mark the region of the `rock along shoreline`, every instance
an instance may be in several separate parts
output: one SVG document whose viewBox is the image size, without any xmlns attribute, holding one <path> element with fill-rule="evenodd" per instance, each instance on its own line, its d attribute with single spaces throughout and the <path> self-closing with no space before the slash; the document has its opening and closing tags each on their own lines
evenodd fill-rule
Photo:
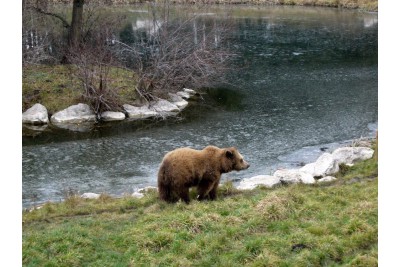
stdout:
<svg viewBox="0 0 400 267">
<path fill-rule="evenodd" d="M 353 166 L 355 163 L 369 159 L 373 157 L 375 152 L 372 148 L 368 147 L 371 145 L 370 141 L 366 141 L 365 146 L 346 146 L 337 148 L 331 153 L 324 153 L 314 162 L 309 163 L 300 168 L 288 169 L 278 169 L 271 175 L 260 174 L 249 178 L 243 178 L 235 188 L 239 190 L 252 190 L 260 186 L 270 188 L 274 188 L 281 185 L 296 184 L 305 184 L 330 183 L 338 180 L 333 175 L 339 172 L 339 166 L 343 164 L 347 166 Z M 146 187 L 137 189 L 136 191 L 129 195 L 134 198 L 143 198 L 148 191 L 158 191 L 158 188 L 154 186 L 148 186 Z M 86 192 L 78 196 L 84 199 L 99 199 L 103 193 Z M 42 208 L 45 203 L 27 210 L 31 211 Z M 124 196 L 115 196 L 117 198 Z"/>
<path fill-rule="evenodd" d="M 54 126 L 57 128 L 78 132 L 87 132 L 91 130 L 96 123 L 122 121 L 127 120 L 131 121 L 149 119 L 166 118 L 171 116 L 175 116 L 188 106 L 190 101 L 194 101 L 200 98 L 199 93 L 192 89 L 185 88 L 177 93 L 168 93 L 168 99 L 158 98 L 141 106 L 126 104 L 123 105 L 123 111 L 106 111 L 97 115 L 92 110 L 89 105 L 81 103 L 71 106 L 55 113 L 49 118 L 48 112 L 46 107 L 39 103 L 34 104 L 33 106 L 22 113 L 22 122 L 24 126 L 37 131 L 43 131 L 50 125 Z"/>
</svg>

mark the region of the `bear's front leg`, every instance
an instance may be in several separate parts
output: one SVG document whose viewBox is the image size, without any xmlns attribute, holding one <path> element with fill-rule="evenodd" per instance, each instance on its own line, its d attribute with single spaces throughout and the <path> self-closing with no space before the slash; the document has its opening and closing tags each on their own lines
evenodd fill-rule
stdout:
<svg viewBox="0 0 400 267">
<path fill-rule="evenodd" d="M 197 199 L 201 201 L 207 199 L 208 199 L 208 197 L 209 193 L 212 188 L 213 184 L 212 180 L 206 179 L 201 180 L 201 181 L 197 187 L 198 196 Z"/>
<path fill-rule="evenodd" d="M 219 185 L 220 177 L 219 178 L 215 180 L 212 186 L 212 188 L 209 193 L 209 196 L 211 200 L 215 200 L 217 196 L 217 190 Z"/>
</svg>

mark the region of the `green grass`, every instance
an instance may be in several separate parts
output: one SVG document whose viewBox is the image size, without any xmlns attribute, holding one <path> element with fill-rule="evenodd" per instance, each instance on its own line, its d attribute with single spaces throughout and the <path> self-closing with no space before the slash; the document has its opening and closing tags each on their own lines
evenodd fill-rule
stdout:
<svg viewBox="0 0 400 267">
<path fill-rule="evenodd" d="M 377 266 L 378 250 L 378 179 L 370 177 L 377 176 L 377 162 L 372 159 L 358 164 L 344 171 L 338 180 L 328 185 L 299 185 L 283 186 L 276 189 L 257 188 L 251 191 L 240 191 L 233 188 L 231 183 L 220 186 L 218 200 L 209 202 L 192 201 L 189 205 L 183 203 L 169 204 L 159 201 L 156 192 L 148 192 L 143 199 L 135 199 L 129 196 L 117 199 L 103 195 L 99 200 L 87 200 L 72 196 L 64 202 L 56 204 L 49 203 L 39 210 L 23 213 L 23 266 L 345 266 Z M 361 180 L 350 183 L 355 176 Z"/>
<path fill-rule="evenodd" d="M 69 65 L 28 65 L 23 67 L 22 88 L 22 106 L 24 111 L 32 106 L 36 103 L 40 103 L 48 109 L 49 115 L 75 104 L 83 102 L 82 97 L 84 90 L 82 85 L 79 81 L 73 74 L 73 66 Z M 133 72 L 120 68 L 112 67 L 109 74 L 110 81 L 109 88 L 113 90 L 117 96 L 117 100 L 121 105 L 127 103 L 134 101 L 137 97 L 135 89 L 136 83 L 136 79 Z"/>
</svg>

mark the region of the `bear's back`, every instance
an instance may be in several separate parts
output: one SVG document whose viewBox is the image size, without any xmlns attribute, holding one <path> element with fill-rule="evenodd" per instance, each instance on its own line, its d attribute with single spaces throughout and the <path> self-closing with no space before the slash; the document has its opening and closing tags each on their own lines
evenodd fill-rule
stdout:
<svg viewBox="0 0 400 267">
<path fill-rule="evenodd" d="M 207 171 L 220 169 L 219 154 L 222 150 L 217 147 L 213 146 L 208 146 L 202 150 L 198 150 L 187 147 L 181 148 L 176 149 L 167 153 L 163 159 L 163 163 L 168 169 L 170 173 L 175 175 L 184 173 L 189 174 L 196 176 L 201 176 Z"/>
</svg>

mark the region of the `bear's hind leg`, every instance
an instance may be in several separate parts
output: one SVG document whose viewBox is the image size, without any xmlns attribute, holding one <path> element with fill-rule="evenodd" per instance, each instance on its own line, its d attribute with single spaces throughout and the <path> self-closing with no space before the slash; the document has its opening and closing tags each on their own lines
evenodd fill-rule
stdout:
<svg viewBox="0 0 400 267">
<path fill-rule="evenodd" d="M 179 197 L 187 204 L 189 204 L 190 200 L 189 193 L 189 188 L 187 187 L 183 187 L 182 189 L 181 187 L 178 193 Z"/>
</svg>

